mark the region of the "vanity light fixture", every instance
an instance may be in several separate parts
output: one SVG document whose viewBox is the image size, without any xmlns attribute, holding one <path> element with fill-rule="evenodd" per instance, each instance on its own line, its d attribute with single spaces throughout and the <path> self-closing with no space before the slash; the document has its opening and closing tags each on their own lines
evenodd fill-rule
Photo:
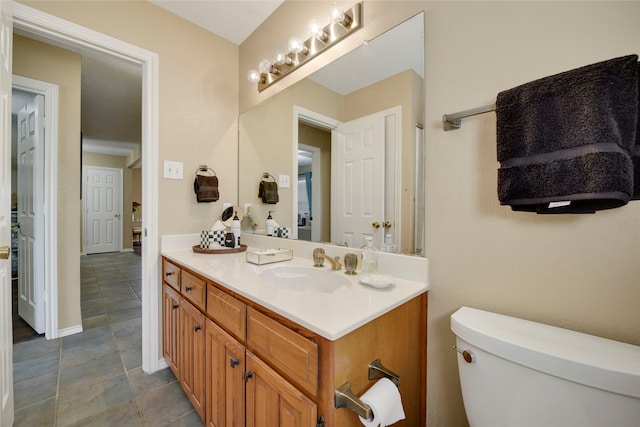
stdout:
<svg viewBox="0 0 640 427">
<path fill-rule="evenodd" d="M 266 59 L 262 60 L 259 65 L 259 71 L 250 70 L 247 76 L 250 81 L 257 84 L 258 91 L 260 92 L 330 47 L 336 44 L 357 30 L 362 26 L 362 3 L 358 3 L 346 10 L 334 9 L 331 15 L 333 20 L 323 27 L 316 21 L 312 22 L 310 28 L 311 37 L 303 42 L 297 38 L 293 37 L 289 40 L 288 47 L 289 51 L 285 53 L 281 52 L 277 53 L 273 61 Z"/>
</svg>

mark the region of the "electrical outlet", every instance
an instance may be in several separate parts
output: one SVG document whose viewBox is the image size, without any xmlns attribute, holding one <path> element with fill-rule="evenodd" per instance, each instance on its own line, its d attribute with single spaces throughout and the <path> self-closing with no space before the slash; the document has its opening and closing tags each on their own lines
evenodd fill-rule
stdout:
<svg viewBox="0 0 640 427">
<path fill-rule="evenodd" d="M 250 204 L 252 203 L 245 203 L 244 206 L 244 216 L 249 216 L 249 212 L 252 205 Z"/>
<path fill-rule="evenodd" d="M 289 175 L 279 175 L 279 187 L 282 188 L 290 188 L 290 179 Z"/>
<path fill-rule="evenodd" d="M 164 175 L 163 173 L 164 178 L 168 179 L 183 180 L 183 162 L 171 161 L 165 160 L 164 163 Z"/>
<path fill-rule="evenodd" d="M 233 205 L 229 202 L 223 202 L 223 211 L 232 206 Z"/>
</svg>

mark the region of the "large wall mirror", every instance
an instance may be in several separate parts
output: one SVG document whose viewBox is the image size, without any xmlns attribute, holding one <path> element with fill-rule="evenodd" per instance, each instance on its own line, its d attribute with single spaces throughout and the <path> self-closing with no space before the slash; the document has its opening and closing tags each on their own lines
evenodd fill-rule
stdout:
<svg viewBox="0 0 640 427">
<path fill-rule="evenodd" d="M 424 156 L 421 125 L 424 115 L 424 13 L 420 13 L 325 66 L 307 78 L 274 95 L 262 103 L 241 114 L 239 121 L 239 203 L 251 203 L 257 232 L 264 232 L 268 210 L 279 225 L 288 228 L 290 238 L 358 247 L 362 247 L 367 236 L 373 237 L 375 246 L 381 248 L 386 244 L 399 253 L 423 255 L 424 191 Z M 278 204 L 267 204 L 258 197 L 258 188 L 264 173 L 270 174 L 279 182 L 280 175 L 289 176 L 289 188 L 279 186 Z M 242 222 L 246 232 L 251 232 L 251 217 Z"/>
</svg>

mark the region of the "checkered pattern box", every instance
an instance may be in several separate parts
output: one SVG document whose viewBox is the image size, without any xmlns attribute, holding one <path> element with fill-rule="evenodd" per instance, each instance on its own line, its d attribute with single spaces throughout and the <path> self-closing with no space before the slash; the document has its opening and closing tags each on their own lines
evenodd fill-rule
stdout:
<svg viewBox="0 0 640 427">
<path fill-rule="evenodd" d="M 201 232 L 200 243 L 200 248 L 203 249 L 209 249 L 209 231 L 207 230 Z"/>
<path fill-rule="evenodd" d="M 214 231 L 210 231 L 209 234 L 209 242 L 211 247 L 224 247 L 225 245 L 225 238 L 226 230 L 216 230 Z"/>
</svg>

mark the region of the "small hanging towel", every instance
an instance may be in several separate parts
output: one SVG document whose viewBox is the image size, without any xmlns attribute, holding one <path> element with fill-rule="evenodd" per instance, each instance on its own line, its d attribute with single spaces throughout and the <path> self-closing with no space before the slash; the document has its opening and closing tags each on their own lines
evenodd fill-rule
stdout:
<svg viewBox="0 0 640 427">
<path fill-rule="evenodd" d="M 218 179 L 214 170 L 205 165 L 200 165 L 196 173 L 194 183 L 194 191 L 197 197 L 197 202 L 216 202 L 219 198 Z M 214 175 L 204 175 L 211 173 Z"/>
<path fill-rule="evenodd" d="M 631 154 L 636 141 L 636 131 L 638 124 L 638 55 L 630 55 L 590 65 L 534 81 L 500 93 L 496 102 L 497 130 L 497 155 L 500 166 L 498 173 L 498 194 L 501 204 L 510 206 L 515 211 L 528 211 L 540 213 L 591 213 L 624 205 L 631 199 L 634 183 L 634 168 Z"/>
<path fill-rule="evenodd" d="M 262 199 L 263 203 L 270 204 L 274 204 L 278 203 L 279 199 L 278 191 L 278 187 L 274 177 L 268 173 L 264 173 L 260 182 L 259 187 L 259 192 L 258 197 Z M 273 181 L 269 181 L 270 178 Z"/>
</svg>

